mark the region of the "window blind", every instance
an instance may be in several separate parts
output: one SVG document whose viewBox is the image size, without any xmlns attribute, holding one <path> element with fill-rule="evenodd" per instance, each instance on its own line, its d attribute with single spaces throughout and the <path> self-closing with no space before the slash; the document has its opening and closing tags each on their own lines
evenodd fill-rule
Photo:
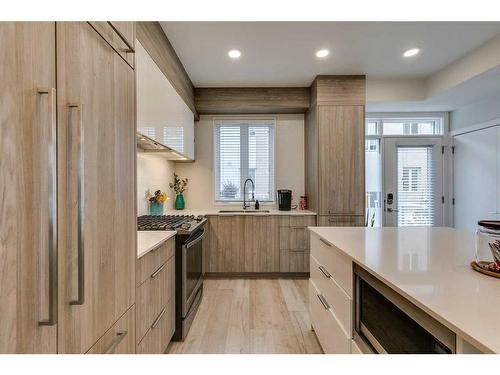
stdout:
<svg viewBox="0 0 500 375">
<path fill-rule="evenodd" d="M 432 151 L 432 146 L 424 147 L 418 147 L 400 146 L 397 150 L 398 199 L 398 226 L 432 226 L 435 222 L 436 203 L 435 198 L 435 172 L 433 168 Z"/>
<path fill-rule="evenodd" d="M 244 181 L 249 177 L 253 180 L 255 187 L 254 193 L 255 199 L 264 202 L 274 202 L 275 173 L 274 136 L 275 123 L 271 120 L 263 120 L 233 121 L 225 120 L 214 124 L 214 138 L 215 200 L 221 202 L 239 202 L 243 200 Z M 247 183 L 247 198 L 251 197 L 252 184 Z"/>
</svg>

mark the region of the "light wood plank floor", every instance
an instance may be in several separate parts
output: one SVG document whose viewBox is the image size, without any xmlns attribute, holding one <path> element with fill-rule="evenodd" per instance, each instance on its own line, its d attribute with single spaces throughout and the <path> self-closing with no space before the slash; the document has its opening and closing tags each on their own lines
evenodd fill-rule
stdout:
<svg viewBox="0 0 500 375">
<path fill-rule="evenodd" d="M 184 342 L 172 342 L 167 349 L 167 353 L 283 353 L 323 353 L 314 332 L 312 331 L 308 310 L 308 280 L 302 279 L 209 279 L 204 281 L 204 297 L 187 337 Z"/>
</svg>

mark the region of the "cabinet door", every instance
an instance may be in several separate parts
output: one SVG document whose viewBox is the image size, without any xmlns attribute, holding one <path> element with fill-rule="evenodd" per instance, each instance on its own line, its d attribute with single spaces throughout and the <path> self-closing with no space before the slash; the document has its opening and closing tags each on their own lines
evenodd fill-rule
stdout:
<svg viewBox="0 0 500 375">
<path fill-rule="evenodd" d="M 0 38 L 3 49 L 0 59 L 0 81 L 2 85 L 2 96 L 0 102 L 0 353 L 55 353 L 57 328 L 56 283 L 56 259 L 57 253 L 55 203 L 56 193 L 54 180 L 56 175 L 55 82 L 55 23 L 27 23 L 0 23 Z M 52 312 L 52 323 L 48 322 Z"/>
<path fill-rule="evenodd" d="M 129 66 L 88 23 L 57 23 L 58 136 L 59 158 L 59 274 L 60 285 L 59 292 L 59 309 L 58 350 L 63 353 L 84 353 L 101 337 L 134 302 L 136 245 L 135 210 L 135 129 L 134 73 Z"/>
<path fill-rule="evenodd" d="M 364 174 L 364 106 L 320 106 L 318 115 L 319 127 L 319 192 L 320 200 L 319 215 L 352 214 L 364 215 L 364 197 L 365 193 Z"/>
</svg>

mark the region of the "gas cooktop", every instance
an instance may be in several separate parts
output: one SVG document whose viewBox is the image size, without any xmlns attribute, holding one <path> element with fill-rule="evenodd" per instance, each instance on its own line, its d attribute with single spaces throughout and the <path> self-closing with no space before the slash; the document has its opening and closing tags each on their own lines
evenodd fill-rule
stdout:
<svg viewBox="0 0 500 375">
<path fill-rule="evenodd" d="M 139 216 L 137 222 L 139 231 L 152 231 L 171 230 L 175 230 L 179 233 L 189 233 L 193 231 L 206 219 L 202 216 L 186 215 L 142 215 L 144 216 Z"/>
</svg>

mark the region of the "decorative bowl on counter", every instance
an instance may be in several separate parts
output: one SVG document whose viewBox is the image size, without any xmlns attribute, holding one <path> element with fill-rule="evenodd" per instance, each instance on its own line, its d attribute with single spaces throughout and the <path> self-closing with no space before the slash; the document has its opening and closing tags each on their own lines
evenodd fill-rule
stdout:
<svg viewBox="0 0 500 375">
<path fill-rule="evenodd" d="M 478 222 L 478 228 L 476 231 L 476 237 L 475 258 L 471 265 L 475 270 L 486 274 L 500 278 L 500 221 L 490 221 L 484 220 Z"/>
</svg>

